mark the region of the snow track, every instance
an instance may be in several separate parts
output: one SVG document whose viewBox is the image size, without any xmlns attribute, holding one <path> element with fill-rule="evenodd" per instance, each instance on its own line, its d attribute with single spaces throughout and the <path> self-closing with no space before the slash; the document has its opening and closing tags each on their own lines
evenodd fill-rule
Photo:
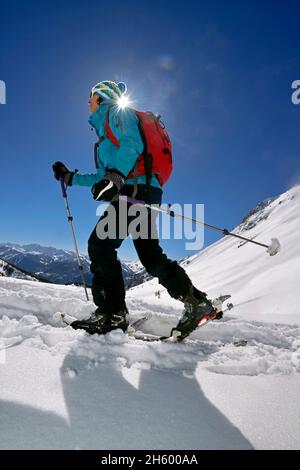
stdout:
<svg viewBox="0 0 300 470">
<path fill-rule="evenodd" d="M 300 326 L 244 320 L 236 318 L 236 314 L 227 313 L 222 320 L 213 322 L 195 332 L 183 344 L 162 343 L 148 343 L 129 337 L 119 330 L 104 336 L 90 336 L 83 331 L 75 331 L 62 323 L 60 316 L 61 311 L 54 311 L 58 299 L 47 291 L 43 296 L 41 286 L 39 296 L 29 290 L 36 290 L 36 283 L 27 284 L 26 297 L 27 302 L 26 313 L 21 319 L 12 307 L 24 296 L 24 289 L 15 291 L 9 290 L 9 306 L 0 321 L 0 349 L 9 348 L 19 344 L 48 351 L 52 354 L 65 354 L 70 353 L 97 364 L 101 362 L 112 364 L 120 363 L 129 367 L 143 363 L 144 367 L 169 370 L 194 369 L 199 363 L 213 372 L 233 375 L 290 374 L 300 371 Z M 144 301 L 140 310 L 135 312 L 133 303 L 131 318 L 136 319 L 145 312 L 152 312 L 152 318 L 143 325 L 143 331 L 154 334 L 163 331 L 169 331 L 176 322 L 180 311 L 174 309 L 172 314 L 158 313 Z M 73 315 L 74 297 L 61 302 L 59 306 L 65 306 L 67 311 Z M 10 288 L 19 286 L 24 287 L 23 281 L 8 280 Z M 232 342 L 247 339 L 247 345 L 243 347 L 235 347 Z M 87 306 L 83 304 L 79 317 L 84 317 Z M 34 314 L 28 314 L 31 304 Z M 51 304 L 54 309 L 47 316 Z M 79 288 L 73 288 L 80 296 Z M 56 290 L 52 285 L 48 290 Z M 59 294 L 63 297 L 63 287 Z M 64 288 L 66 293 L 69 288 Z"/>
</svg>

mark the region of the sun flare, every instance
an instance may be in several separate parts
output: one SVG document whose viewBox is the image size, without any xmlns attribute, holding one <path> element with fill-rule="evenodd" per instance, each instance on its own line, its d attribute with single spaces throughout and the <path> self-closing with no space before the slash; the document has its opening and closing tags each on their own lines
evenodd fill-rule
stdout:
<svg viewBox="0 0 300 470">
<path fill-rule="evenodd" d="M 129 106 L 130 102 L 129 98 L 123 95 L 118 99 L 118 105 L 119 109 L 124 109 Z"/>
</svg>

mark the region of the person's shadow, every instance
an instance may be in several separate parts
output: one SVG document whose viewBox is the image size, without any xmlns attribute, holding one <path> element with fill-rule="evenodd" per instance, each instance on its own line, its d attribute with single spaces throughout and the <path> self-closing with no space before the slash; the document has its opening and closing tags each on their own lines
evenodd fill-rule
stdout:
<svg viewBox="0 0 300 470">
<path fill-rule="evenodd" d="M 85 449 L 179 449 L 183 450 L 218 449 L 252 449 L 251 444 L 243 435 L 204 395 L 192 371 L 187 377 L 181 370 L 160 370 L 146 367 L 129 369 L 115 359 L 114 361 L 95 363 L 85 357 L 80 358 L 76 353 L 71 353 L 66 357 L 61 370 L 61 375 L 70 426 L 67 447 Z M 195 369 L 198 362 L 195 358 Z M 79 341 L 85 341 L 83 336 Z M 131 347 L 126 343 L 125 348 Z M 166 350 L 166 355 L 171 352 Z"/>
<path fill-rule="evenodd" d="M 62 449 L 71 448 L 69 438 L 67 448 L 65 437 L 69 437 L 70 429 L 66 420 L 52 412 L 48 412 L 29 406 L 7 401 L 0 401 L 0 450 L 27 450 Z"/>
<path fill-rule="evenodd" d="M 17 403 L 6 401 L 0 401 L 0 449 L 183 449 L 251 449 L 251 444 L 243 435 L 204 395 L 193 371 L 197 368 L 199 356 L 182 345 L 174 350 L 173 345 L 163 343 L 159 344 L 130 341 L 125 341 L 122 332 L 120 336 L 108 338 L 84 335 L 75 341 L 71 351 L 67 354 L 61 367 L 61 384 L 68 415 L 67 420 L 57 414 Z M 164 322 L 160 317 L 160 329 L 170 330 L 169 317 Z M 148 321 L 150 329 L 155 327 L 155 319 Z M 183 374 L 183 368 L 188 369 L 188 374 Z M 207 348 L 206 355 L 214 351 Z"/>
<path fill-rule="evenodd" d="M 192 370 L 185 376 L 180 367 L 176 370 L 150 368 L 141 358 L 140 368 L 133 366 L 130 370 L 120 358 L 130 355 L 131 348 L 136 349 L 130 343 L 111 345 L 107 348 L 105 343 L 98 344 L 98 352 L 95 356 L 91 350 L 90 359 L 86 353 L 81 358 L 78 354 L 82 347 L 89 352 L 88 337 L 82 336 L 72 351 L 66 357 L 61 368 L 61 379 L 68 416 L 68 420 L 53 413 L 17 403 L 6 401 L 0 401 L 0 449 L 124 449 L 139 450 L 172 449 L 176 450 L 227 449 L 252 449 L 251 444 L 243 435 L 203 394 Z M 152 352 L 157 355 L 158 361 L 168 361 L 167 355 L 172 352 L 166 348 L 165 352 L 161 349 Z M 138 349 L 131 354 L 134 362 L 142 350 Z M 103 346 L 103 358 L 98 354 Z M 145 358 L 152 354 L 148 349 Z M 126 348 L 122 357 L 122 347 Z M 111 351 L 117 354 L 113 358 Z"/>
</svg>

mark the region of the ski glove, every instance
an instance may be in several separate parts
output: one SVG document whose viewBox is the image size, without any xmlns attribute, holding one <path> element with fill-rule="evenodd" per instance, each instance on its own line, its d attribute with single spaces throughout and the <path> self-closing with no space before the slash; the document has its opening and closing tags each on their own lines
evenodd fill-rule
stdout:
<svg viewBox="0 0 300 470">
<path fill-rule="evenodd" d="M 75 172 L 71 171 L 61 162 L 57 161 L 52 166 L 52 168 L 54 172 L 54 177 L 59 181 L 62 177 L 66 186 L 72 186 L 72 180 L 74 175 L 76 171 Z"/>
<path fill-rule="evenodd" d="M 110 201 L 117 195 L 124 184 L 125 178 L 122 173 L 115 169 L 110 169 L 112 170 L 107 170 L 102 180 L 92 186 L 92 192 L 94 200 L 101 201 Z"/>
</svg>

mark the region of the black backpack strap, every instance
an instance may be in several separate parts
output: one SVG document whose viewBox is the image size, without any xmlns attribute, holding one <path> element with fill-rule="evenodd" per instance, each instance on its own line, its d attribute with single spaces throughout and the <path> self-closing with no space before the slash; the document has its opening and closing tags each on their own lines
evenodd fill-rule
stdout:
<svg viewBox="0 0 300 470">
<path fill-rule="evenodd" d="M 98 162 L 98 150 L 100 142 L 101 141 L 97 141 L 94 145 L 94 160 L 96 169 L 100 168 L 99 167 Z"/>
<path fill-rule="evenodd" d="M 134 188 L 132 196 L 134 198 L 136 197 L 138 190 L 138 162 L 137 160 L 134 166 L 133 172 Z"/>
<path fill-rule="evenodd" d="M 144 159 L 145 170 L 146 182 L 146 187 L 149 188 L 152 177 L 153 159 L 153 155 L 148 153 L 143 155 Z"/>
</svg>

